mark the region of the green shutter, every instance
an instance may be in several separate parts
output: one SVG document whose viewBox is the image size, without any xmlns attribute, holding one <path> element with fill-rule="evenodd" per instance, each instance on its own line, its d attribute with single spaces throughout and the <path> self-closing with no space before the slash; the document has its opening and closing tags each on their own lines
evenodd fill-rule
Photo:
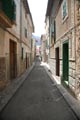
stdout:
<svg viewBox="0 0 80 120">
<path fill-rule="evenodd" d="M 54 21 L 54 44 L 56 40 L 56 21 Z"/>
<path fill-rule="evenodd" d="M 16 15 L 15 11 L 16 7 L 14 0 L 2 0 L 2 8 L 4 12 L 9 18 L 11 20 L 15 20 L 15 15 L 16 17 L 15 13 Z"/>
<path fill-rule="evenodd" d="M 68 43 L 64 43 L 63 46 L 63 81 L 68 81 L 69 71 L 69 52 L 68 54 L 69 50 L 69 46 Z"/>
</svg>

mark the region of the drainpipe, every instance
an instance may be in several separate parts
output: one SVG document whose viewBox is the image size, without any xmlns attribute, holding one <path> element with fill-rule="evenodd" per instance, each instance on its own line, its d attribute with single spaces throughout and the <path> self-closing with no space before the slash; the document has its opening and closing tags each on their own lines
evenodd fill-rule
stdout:
<svg viewBox="0 0 80 120">
<path fill-rule="evenodd" d="M 21 60 L 22 48 L 22 0 L 20 0 L 20 74 L 21 72 Z"/>
<path fill-rule="evenodd" d="M 20 42 L 22 48 L 22 0 L 20 0 Z"/>
<path fill-rule="evenodd" d="M 76 35 L 75 37 L 76 33 L 76 28 L 74 28 L 74 33 L 75 39 L 74 37 L 75 41 L 75 96 L 76 94 Z M 74 1 L 74 27 L 75 25 L 75 0 Z"/>
<path fill-rule="evenodd" d="M 50 30 L 51 32 L 50 28 L 51 30 L 50 25 L 50 15 L 49 18 L 49 60 L 50 58 Z"/>
</svg>

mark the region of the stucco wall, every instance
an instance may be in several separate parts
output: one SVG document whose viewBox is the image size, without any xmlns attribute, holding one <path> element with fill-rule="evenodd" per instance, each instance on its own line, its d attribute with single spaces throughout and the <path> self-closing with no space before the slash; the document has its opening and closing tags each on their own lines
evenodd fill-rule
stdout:
<svg viewBox="0 0 80 120">
<path fill-rule="evenodd" d="M 76 10 L 76 14 L 75 18 L 77 26 L 76 27 L 76 94 L 79 99 L 80 99 L 80 0 L 78 4 L 78 1 L 76 1 L 76 5 L 75 10 Z"/>
<path fill-rule="evenodd" d="M 61 5 L 56 18 L 56 40 L 60 39 L 60 37 L 61 37 L 70 29 L 71 25 L 71 1 L 69 0 L 67 0 L 68 6 L 68 15 L 66 19 L 64 21 L 62 18 L 62 3 Z"/>
<path fill-rule="evenodd" d="M 3 29 L 1 27 L 0 30 L 0 56 L 4 56 L 4 49 L 5 47 L 4 46 L 5 42 L 4 41 L 5 33 Z"/>
</svg>

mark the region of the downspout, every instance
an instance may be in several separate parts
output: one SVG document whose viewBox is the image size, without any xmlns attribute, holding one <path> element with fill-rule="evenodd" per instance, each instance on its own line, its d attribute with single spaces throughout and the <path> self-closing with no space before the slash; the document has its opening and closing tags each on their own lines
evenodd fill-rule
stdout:
<svg viewBox="0 0 80 120">
<path fill-rule="evenodd" d="M 21 72 L 21 63 L 22 51 L 22 0 L 20 0 L 20 74 Z"/>
<path fill-rule="evenodd" d="M 32 52 L 34 51 L 32 51 L 33 39 L 31 37 L 31 66 L 33 61 L 32 58 Z"/>
<path fill-rule="evenodd" d="M 49 59 L 50 57 L 50 41 L 51 37 L 50 34 L 51 30 L 50 25 L 50 15 L 49 18 Z"/>
<path fill-rule="evenodd" d="M 20 44 L 22 48 L 22 0 L 20 0 Z"/>
<path fill-rule="evenodd" d="M 77 91 L 76 87 L 77 88 L 76 84 L 77 86 L 76 77 L 77 77 L 76 72 L 76 28 L 74 28 L 75 30 L 75 39 L 74 37 L 75 41 L 75 96 L 76 94 L 76 89 Z M 75 0 L 74 1 L 74 27 L 75 25 Z"/>
</svg>

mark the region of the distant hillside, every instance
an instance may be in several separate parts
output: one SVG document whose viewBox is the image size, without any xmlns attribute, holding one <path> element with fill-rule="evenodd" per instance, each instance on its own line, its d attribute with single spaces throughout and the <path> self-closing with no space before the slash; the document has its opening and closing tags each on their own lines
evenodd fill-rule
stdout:
<svg viewBox="0 0 80 120">
<path fill-rule="evenodd" d="M 37 46 L 41 45 L 41 41 L 39 36 L 32 35 L 32 38 L 34 38 L 36 42 L 36 45 L 39 45 Z"/>
</svg>

